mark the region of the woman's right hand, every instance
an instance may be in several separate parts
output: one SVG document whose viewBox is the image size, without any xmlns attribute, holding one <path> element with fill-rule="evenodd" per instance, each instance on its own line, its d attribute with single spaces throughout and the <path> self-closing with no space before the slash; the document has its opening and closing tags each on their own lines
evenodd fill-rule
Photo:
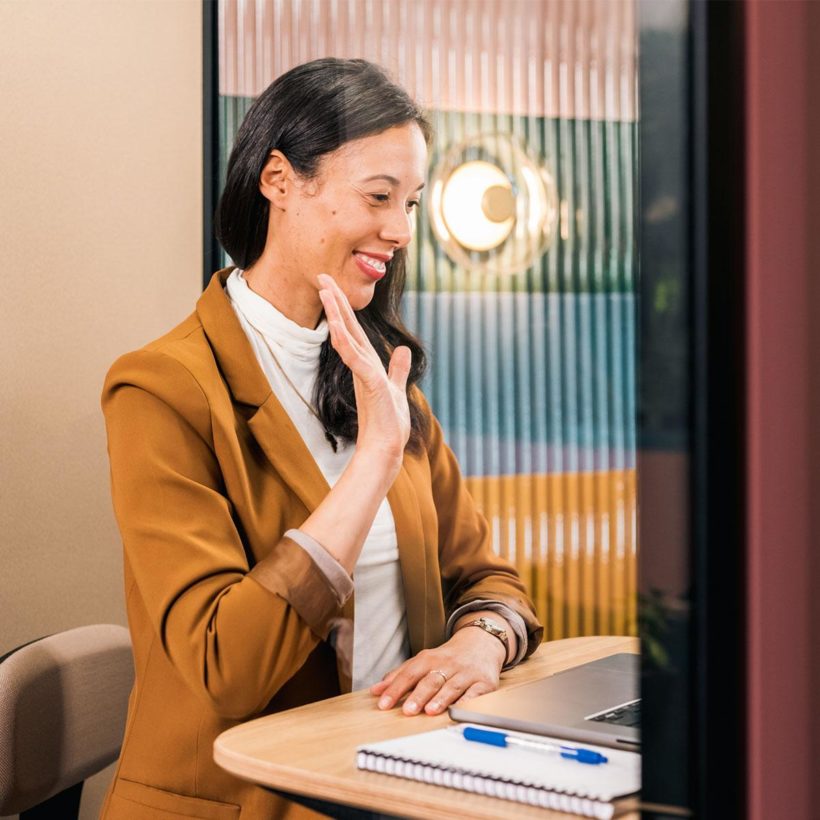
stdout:
<svg viewBox="0 0 820 820">
<path fill-rule="evenodd" d="M 332 345 L 352 372 L 358 416 L 357 451 L 364 451 L 390 461 L 394 469 L 398 470 L 411 429 L 409 409 L 406 392 L 406 386 L 411 364 L 411 350 L 405 346 L 399 346 L 393 351 L 387 371 L 360 324 L 345 294 L 334 280 L 328 274 L 319 274 L 318 279 L 320 286 L 319 295 L 325 310 Z"/>
</svg>

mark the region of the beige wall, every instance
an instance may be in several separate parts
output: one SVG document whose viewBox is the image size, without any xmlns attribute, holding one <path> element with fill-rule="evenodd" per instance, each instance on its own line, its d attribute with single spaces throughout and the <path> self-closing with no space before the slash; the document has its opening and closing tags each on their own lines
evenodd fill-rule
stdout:
<svg viewBox="0 0 820 820">
<path fill-rule="evenodd" d="M 110 504 L 104 432 L 98 398 L 107 367 L 118 355 L 159 335 L 191 311 L 201 285 L 202 124 L 201 3 L 196 0 L 0 0 L 0 228 L 3 268 L 0 326 L 2 394 L 0 429 L 0 653 L 26 640 L 78 625 L 99 622 L 125 623 L 121 586 L 121 548 Z M 101 784 L 92 781 L 84 802 L 84 816 L 93 816 Z"/>
</svg>

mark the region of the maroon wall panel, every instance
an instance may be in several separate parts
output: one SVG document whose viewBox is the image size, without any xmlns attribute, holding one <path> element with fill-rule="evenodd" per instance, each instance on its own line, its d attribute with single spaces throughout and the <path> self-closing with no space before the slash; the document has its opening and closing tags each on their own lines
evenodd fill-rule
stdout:
<svg viewBox="0 0 820 820">
<path fill-rule="evenodd" d="M 749 0 L 746 4 L 747 174 L 748 553 L 748 667 L 749 817 L 753 820 L 809 820 L 813 816 L 810 773 L 812 744 L 811 690 L 812 620 L 810 481 L 810 322 L 818 322 L 810 307 L 809 225 L 808 54 L 808 3 Z"/>
</svg>

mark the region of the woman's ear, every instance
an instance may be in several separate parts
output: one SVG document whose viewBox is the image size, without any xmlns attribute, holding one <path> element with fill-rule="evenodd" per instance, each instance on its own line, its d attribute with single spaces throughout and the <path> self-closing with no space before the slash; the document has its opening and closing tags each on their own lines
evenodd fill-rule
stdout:
<svg viewBox="0 0 820 820">
<path fill-rule="evenodd" d="M 290 193 L 294 183 L 295 173 L 287 157 L 279 149 L 274 149 L 270 154 L 267 161 L 260 174 L 259 185 L 260 193 L 275 207 L 285 210 Z"/>
</svg>

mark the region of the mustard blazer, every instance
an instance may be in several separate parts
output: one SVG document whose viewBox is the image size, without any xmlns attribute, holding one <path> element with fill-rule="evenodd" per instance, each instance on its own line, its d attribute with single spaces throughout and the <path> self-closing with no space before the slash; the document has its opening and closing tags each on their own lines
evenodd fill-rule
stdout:
<svg viewBox="0 0 820 820">
<path fill-rule="evenodd" d="M 330 490 L 295 426 L 271 390 L 223 288 L 230 268 L 215 274 L 192 315 L 165 336 L 119 359 L 109 371 L 101 399 L 107 427 L 114 508 L 124 544 L 125 595 L 136 669 L 121 757 L 102 811 L 103 818 L 265 818 L 318 816 L 257 786 L 232 777 L 213 762 L 212 747 L 216 735 L 241 721 L 339 694 L 347 686 L 327 638 L 334 622 L 353 613 L 351 600 L 341 609 L 331 586 L 306 553 L 282 533 L 301 524 Z M 487 523 L 476 509 L 435 418 L 426 453 L 408 454 L 388 497 L 396 527 L 412 654 L 443 642 L 447 613 L 475 598 L 502 600 L 522 615 L 528 627 L 530 653 L 540 641 L 541 630 L 523 586 L 513 567 L 492 553 Z M 254 566 L 271 553 L 276 561 L 264 587 L 255 577 Z"/>
</svg>

